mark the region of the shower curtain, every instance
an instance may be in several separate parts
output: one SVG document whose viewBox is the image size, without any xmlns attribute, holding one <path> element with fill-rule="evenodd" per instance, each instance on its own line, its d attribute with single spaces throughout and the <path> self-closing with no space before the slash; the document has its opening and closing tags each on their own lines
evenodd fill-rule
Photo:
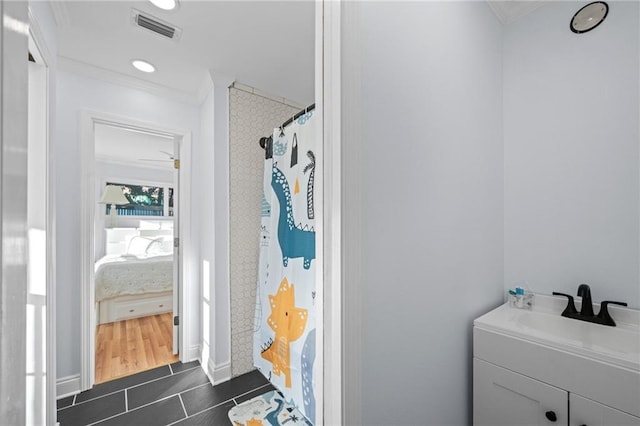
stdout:
<svg viewBox="0 0 640 426">
<path fill-rule="evenodd" d="M 284 129 L 275 128 L 271 143 L 266 148 L 264 174 L 259 266 L 254 333 L 253 357 L 255 366 L 283 393 L 287 402 L 297 406 L 310 421 L 315 421 L 314 368 L 315 358 L 315 306 L 316 302 L 315 279 L 314 179 L 316 147 L 313 110 L 299 117 Z"/>
</svg>

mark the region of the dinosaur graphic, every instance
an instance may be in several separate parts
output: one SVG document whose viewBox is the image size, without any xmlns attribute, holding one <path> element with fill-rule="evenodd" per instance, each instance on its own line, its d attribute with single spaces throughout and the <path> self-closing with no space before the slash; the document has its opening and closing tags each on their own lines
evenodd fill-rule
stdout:
<svg viewBox="0 0 640 426">
<path fill-rule="evenodd" d="M 269 299 L 271 308 L 271 315 L 268 317 L 267 322 L 271 329 L 276 333 L 272 343 L 262 352 L 261 356 L 272 363 L 273 367 L 273 374 L 279 376 L 284 372 L 285 380 L 285 386 L 289 388 L 292 386 L 291 380 L 290 361 L 290 343 L 299 339 L 302 335 L 306 326 L 308 315 L 308 310 L 295 307 L 295 296 L 293 284 L 289 284 L 285 277 L 281 282 L 279 287 L 275 295 L 269 295 Z"/>
<path fill-rule="evenodd" d="M 314 179 L 316 162 L 315 155 L 310 149 L 307 153 L 308 158 L 310 159 L 310 163 L 305 166 L 303 170 L 305 174 L 310 171 L 308 183 L 307 188 L 307 213 L 309 219 L 314 219 L 314 193 L 313 195 L 314 187 Z"/>
<path fill-rule="evenodd" d="M 284 156 L 287 150 L 287 144 L 286 140 L 282 139 L 278 139 L 273 145 L 273 155 L 282 156 Z"/>
<path fill-rule="evenodd" d="M 312 419 L 315 419 L 315 407 L 316 403 L 313 388 L 313 367 L 316 355 L 315 347 L 316 341 L 316 330 L 315 328 L 309 332 L 305 340 L 301 356 L 302 394 L 303 392 L 303 403 L 306 416 Z"/>
<path fill-rule="evenodd" d="M 283 265 L 286 267 L 290 258 L 303 258 L 303 265 L 304 269 L 309 269 L 312 261 L 315 257 L 315 231 L 303 228 L 294 224 L 294 219 L 291 192 L 286 176 L 278 169 L 274 163 L 272 170 L 272 179 L 271 184 L 277 197 L 280 208 L 279 213 L 277 234 L 283 258 Z"/>
<path fill-rule="evenodd" d="M 313 111 L 309 111 L 299 117 L 298 116 L 297 122 L 298 124 L 303 125 L 312 117 L 313 113 Z"/>
<path fill-rule="evenodd" d="M 267 420 L 271 426 L 279 426 L 279 423 L 277 418 L 280 413 L 282 410 L 284 403 L 285 402 L 281 399 L 277 399 L 277 398 L 273 400 L 278 404 L 276 409 L 271 411 L 265 416 L 265 420 Z"/>
</svg>

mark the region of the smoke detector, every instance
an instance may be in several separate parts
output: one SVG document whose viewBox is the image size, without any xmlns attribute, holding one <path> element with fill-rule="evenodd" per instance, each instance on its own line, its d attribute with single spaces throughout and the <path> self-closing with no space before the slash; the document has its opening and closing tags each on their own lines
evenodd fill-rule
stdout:
<svg viewBox="0 0 640 426">
<path fill-rule="evenodd" d="M 165 21 L 163 21 L 147 13 L 144 13 L 136 9 L 132 9 L 131 16 L 131 21 L 134 26 L 141 28 L 165 39 L 170 39 L 176 41 L 180 39 L 182 33 L 181 29 Z"/>
</svg>

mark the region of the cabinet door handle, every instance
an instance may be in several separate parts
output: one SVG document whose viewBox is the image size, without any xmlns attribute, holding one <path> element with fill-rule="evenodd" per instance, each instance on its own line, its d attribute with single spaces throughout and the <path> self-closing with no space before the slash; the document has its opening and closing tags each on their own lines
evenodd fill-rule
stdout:
<svg viewBox="0 0 640 426">
<path fill-rule="evenodd" d="M 550 421 L 552 422 L 556 422 L 557 420 L 557 416 L 555 412 L 553 411 L 547 411 L 545 414 L 546 418 Z"/>
</svg>

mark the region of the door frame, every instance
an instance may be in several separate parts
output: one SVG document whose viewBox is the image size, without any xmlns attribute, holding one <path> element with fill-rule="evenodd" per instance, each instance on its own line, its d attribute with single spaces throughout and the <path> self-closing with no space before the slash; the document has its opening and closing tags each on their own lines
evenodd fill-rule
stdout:
<svg viewBox="0 0 640 426">
<path fill-rule="evenodd" d="M 318 257 L 322 267 L 317 269 L 317 280 L 323 307 L 318 316 L 320 327 L 318 347 L 323 348 L 317 356 L 323 369 L 318 392 L 320 396 L 317 402 L 322 409 L 317 411 L 316 424 L 345 424 L 345 383 L 350 377 L 359 380 L 359 375 L 344 369 L 346 363 L 343 343 L 348 333 L 343 324 L 344 312 L 344 290 L 342 284 L 345 280 L 343 263 L 347 254 L 342 251 L 343 231 L 343 198 L 341 157 L 343 148 L 341 114 L 342 97 L 341 86 L 341 12 L 344 2 L 324 0 L 316 3 L 316 36 L 315 85 L 317 109 L 319 113 L 319 137 L 322 142 L 322 153 L 319 157 L 320 179 L 315 181 L 319 184 L 316 192 L 323 207 L 316 222 Z M 357 271 L 357 254 L 353 253 L 350 260 L 356 263 L 353 267 Z M 361 314 L 350 311 L 349 316 Z M 348 336 L 357 340 L 358 336 Z"/>
<path fill-rule="evenodd" d="M 323 351 L 323 424 L 362 424 L 362 321 L 363 315 L 362 296 L 365 292 L 362 276 L 362 260 L 359 248 L 363 241 L 362 216 L 362 153 L 367 149 L 362 137 L 360 110 L 361 86 L 353 83 L 361 81 L 361 52 L 353 46 L 359 46 L 361 33 L 360 29 L 361 7 L 360 2 L 343 2 L 322 0 L 316 10 L 316 92 L 321 113 L 323 151 L 321 158 L 323 214 L 321 238 L 318 243 L 322 248 L 323 274 L 324 334 Z M 350 61 L 342 62 L 342 57 L 348 57 Z"/>
<path fill-rule="evenodd" d="M 45 121 L 45 160 L 46 166 L 45 177 L 46 181 L 45 194 L 45 227 L 46 239 L 45 243 L 46 269 L 45 273 L 46 285 L 46 308 L 47 312 L 45 320 L 46 346 L 45 363 L 46 367 L 45 408 L 45 419 L 48 424 L 54 424 L 56 417 L 56 353 L 55 348 L 56 336 L 55 317 L 56 313 L 55 290 L 55 254 L 54 215 L 55 201 L 53 181 L 53 163 L 51 153 L 52 130 L 51 121 L 51 74 L 50 69 L 52 62 L 52 55 L 47 45 L 46 40 L 38 21 L 29 6 L 28 10 L 29 28 L 29 51 L 35 57 L 36 62 L 44 66 L 46 116 Z"/>
<path fill-rule="evenodd" d="M 118 127 L 168 134 L 181 139 L 179 143 L 180 149 L 178 157 L 180 158 L 178 198 L 180 212 L 177 225 L 181 238 L 178 260 L 179 274 L 179 326 L 178 345 L 180 360 L 188 354 L 188 341 L 185 337 L 185 330 L 189 330 L 191 326 L 186 304 L 189 299 L 190 286 L 184 287 L 189 273 L 190 221 L 183 219 L 190 217 L 191 211 L 190 201 L 191 197 L 191 132 L 180 129 L 168 128 L 158 124 L 133 119 L 108 113 L 86 110 L 80 112 L 81 170 L 81 280 L 81 359 L 80 380 L 81 390 L 91 389 L 95 381 L 95 335 L 96 323 L 94 302 L 95 298 L 94 279 L 95 232 L 94 223 L 96 206 L 95 191 L 95 152 L 94 129 L 95 124 L 105 124 Z"/>
</svg>

